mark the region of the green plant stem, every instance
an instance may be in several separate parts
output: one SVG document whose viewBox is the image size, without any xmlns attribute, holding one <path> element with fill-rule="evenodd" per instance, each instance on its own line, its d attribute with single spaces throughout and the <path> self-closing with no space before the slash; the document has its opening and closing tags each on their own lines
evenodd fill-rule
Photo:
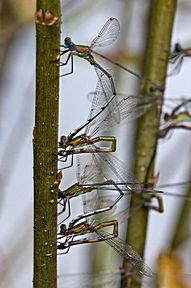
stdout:
<svg viewBox="0 0 191 288">
<path fill-rule="evenodd" d="M 59 68 L 51 60 L 56 59 L 57 53 L 54 49 L 59 49 L 60 45 L 60 5 L 59 0 L 37 0 L 37 10 L 42 12 L 42 18 L 47 15 L 51 15 L 49 13 L 58 18 L 51 26 L 48 18 L 44 23 L 43 19 L 36 25 L 36 98 L 35 117 L 34 140 L 34 268 L 33 287 L 38 288 L 55 288 L 57 284 L 56 258 L 57 214 L 57 197 L 58 183 L 55 181 L 57 172 L 57 153 L 58 131 L 58 118 Z"/>
<path fill-rule="evenodd" d="M 176 0 L 152 0 L 151 5 L 151 9 L 149 23 L 148 43 L 147 45 L 145 61 L 145 77 L 163 87 L 165 86 L 166 71 L 169 53 L 171 36 L 176 5 Z M 139 181 L 147 183 L 154 176 L 154 160 L 156 155 L 157 139 L 157 134 L 160 118 L 160 114 L 157 107 L 154 107 L 139 119 L 138 123 L 135 147 L 135 176 Z M 142 207 L 136 214 L 134 217 L 130 217 L 127 232 L 127 242 L 143 257 L 147 229 L 148 213 L 149 209 Z M 162 96 L 162 91 L 157 91 L 152 89 L 152 85 L 147 83 L 141 90 L 141 95 L 151 95 Z M 131 204 L 130 215 L 131 213 L 131 209 L 139 203 L 140 206 L 140 197 L 133 197 L 131 200 Z M 136 283 L 132 281 L 131 287 L 140 287 L 142 283 Z M 129 287 L 126 280 L 122 282 L 121 288 Z"/>
</svg>

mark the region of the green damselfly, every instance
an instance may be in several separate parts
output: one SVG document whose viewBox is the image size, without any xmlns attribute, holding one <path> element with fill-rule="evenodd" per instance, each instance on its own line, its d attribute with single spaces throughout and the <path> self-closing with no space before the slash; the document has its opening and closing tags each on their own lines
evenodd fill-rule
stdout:
<svg viewBox="0 0 191 288">
<path fill-rule="evenodd" d="M 162 114 L 161 124 L 160 126 L 159 133 L 159 137 L 162 138 L 166 137 L 169 132 L 171 132 L 176 129 L 180 129 L 191 130 L 191 98 L 187 98 L 189 99 L 180 99 L 179 102 L 181 103 L 177 104 L 174 108 L 173 107 L 170 113 L 166 112 Z"/>
<path fill-rule="evenodd" d="M 93 191 L 99 190 L 99 184 L 94 188 L 92 184 L 97 183 L 98 178 L 101 183 L 112 185 L 109 187 L 115 187 L 115 191 L 119 193 L 119 194 L 113 202 L 106 207 L 102 207 L 96 211 L 92 209 L 93 214 L 102 212 L 107 211 L 112 209 L 124 195 L 123 188 L 132 190 L 133 184 L 135 182 L 133 177 L 129 171 L 125 164 L 116 157 L 110 154 L 106 157 L 105 153 L 98 153 L 100 154 L 78 155 L 77 160 L 77 182 L 65 190 L 63 191 L 59 190 L 58 194 L 59 202 L 63 207 L 59 214 L 63 213 L 66 209 L 66 205 L 68 204 L 68 214 L 62 222 L 69 218 L 71 214 L 70 203 L 70 199 Z M 116 182 L 129 183 L 130 181 L 132 187 L 128 186 L 128 184 L 123 185 L 122 189 L 116 185 Z M 85 185 L 88 183 L 92 185 Z"/>
<path fill-rule="evenodd" d="M 183 62 L 184 58 L 190 58 L 191 56 L 191 47 L 185 48 L 182 47 L 180 43 L 176 43 L 174 47 L 174 49 L 170 55 L 169 58 L 170 67 L 172 64 L 172 69 L 169 70 L 171 70 L 169 74 L 169 76 L 178 74 L 180 72 Z"/>
<path fill-rule="evenodd" d="M 109 72 L 96 62 L 92 54 L 92 48 L 96 47 L 97 46 L 106 46 L 112 44 L 117 38 L 120 30 L 120 26 L 118 20 L 114 18 L 110 18 L 105 24 L 98 35 L 92 42 L 90 46 L 81 45 L 77 45 L 72 42 L 71 38 L 67 37 L 66 37 L 64 41 L 64 45 L 60 46 L 66 48 L 66 50 L 64 51 L 60 51 L 60 55 L 62 55 L 69 52 L 69 55 L 65 62 L 60 62 L 61 67 L 62 66 L 67 65 L 70 58 L 71 58 L 71 71 L 60 76 L 65 76 L 70 74 L 73 73 L 73 56 L 77 56 L 86 60 L 92 65 L 93 65 L 97 74 L 97 75 L 99 79 L 99 74 L 98 70 L 105 74 L 108 78 L 110 82 L 112 89 L 112 94 L 116 96 L 116 92 L 114 83 L 112 75 Z"/>
<path fill-rule="evenodd" d="M 149 80 L 128 68 L 114 61 L 99 53 L 94 50 L 94 48 L 99 47 L 104 47 L 109 45 L 113 43 L 118 37 L 120 30 L 120 26 L 119 22 L 116 18 L 112 17 L 108 19 L 108 20 L 100 31 L 98 35 L 94 38 L 90 45 L 90 46 L 76 44 L 72 41 L 70 37 L 66 37 L 64 41 L 64 45 L 60 45 L 67 50 L 60 51 L 60 56 L 65 55 L 63 54 L 69 53 L 69 54 L 65 62 L 60 62 L 60 66 L 66 66 L 71 58 L 71 71 L 66 73 L 60 76 L 65 76 L 73 73 L 73 56 L 77 56 L 88 61 L 92 65 L 95 67 L 96 72 L 99 78 L 98 70 L 102 71 L 106 75 L 110 81 L 112 89 L 112 94 L 115 95 L 116 93 L 115 87 L 112 75 L 95 60 L 92 54 L 96 54 L 106 60 L 119 67 L 143 81 L 152 84 L 153 88 L 163 91 L 163 88 L 157 84 Z"/>
<path fill-rule="evenodd" d="M 143 260 L 141 256 L 129 245 L 124 241 L 118 237 L 118 224 L 117 220 L 113 220 L 105 222 L 97 223 L 95 219 L 91 224 L 86 220 L 81 223 L 77 223 L 76 218 L 75 220 L 70 222 L 67 229 L 65 224 L 61 225 L 60 230 L 61 238 L 65 237 L 64 242 L 58 244 L 57 249 L 66 251 L 60 254 L 67 254 L 71 246 L 80 245 L 80 244 L 101 242 L 103 241 L 113 248 L 118 254 L 128 261 L 129 265 L 131 266 L 142 275 L 149 277 L 153 277 L 153 273 L 150 268 Z M 85 234 L 92 234 L 92 238 L 85 237 L 75 240 L 75 238 Z M 104 231 L 103 228 L 107 228 L 109 227 L 113 227 L 113 232 L 111 233 Z"/>
<path fill-rule="evenodd" d="M 87 121 L 79 127 L 73 131 L 67 136 L 61 136 L 59 144 L 60 149 L 57 155 L 61 156 L 60 161 L 65 162 L 67 161 L 69 155 L 71 155 L 71 162 L 69 165 L 62 168 L 63 169 L 70 168 L 73 164 L 73 154 L 89 153 L 112 152 L 116 151 L 116 138 L 112 136 L 99 135 L 99 133 L 103 133 L 103 131 L 120 123 L 125 119 L 132 120 L 137 118 L 153 106 L 159 104 L 160 99 L 154 96 L 141 96 L 118 94 L 116 96 L 112 96 L 112 89 L 107 77 L 102 73 L 96 87 L 96 91 L 90 95 L 93 97 L 90 113 Z M 101 146 L 101 144 L 106 142 L 111 145 L 109 147 Z M 84 133 L 77 135 L 84 129 L 85 129 Z"/>
<path fill-rule="evenodd" d="M 116 219 L 108 220 L 108 215 L 105 214 L 105 212 L 100 215 L 96 219 L 95 215 L 98 216 L 98 212 L 93 213 L 91 212 L 86 213 L 87 210 L 87 206 L 84 206 L 84 210 L 85 214 L 76 217 L 69 223 L 68 227 L 64 224 L 61 225 L 58 240 L 58 250 L 64 250 L 64 252 L 59 254 L 64 254 L 68 253 L 71 246 L 74 246 L 87 243 L 95 243 L 104 241 L 109 245 L 120 255 L 127 260 L 131 267 L 129 276 L 135 278 L 134 272 L 138 272 L 137 276 L 144 275 L 148 277 L 154 276 L 151 270 L 143 261 L 139 254 L 130 246 L 118 237 L 118 227 L 119 221 L 121 222 L 127 220 L 128 216 L 127 209 L 114 215 L 110 214 L 109 213 L 109 217 L 113 217 Z M 191 202 L 191 197 L 184 195 L 154 190 L 154 192 L 159 193 L 163 193 L 168 196 L 177 196 L 183 199 L 187 200 Z M 166 187 L 182 187 L 186 185 L 190 185 L 190 182 L 183 182 L 181 183 L 174 183 L 158 186 L 164 189 Z M 113 226 L 113 231 L 109 233 L 103 230 L 103 228 L 108 228 Z M 90 216 L 94 216 L 94 220 L 90 222 Z M 88 209 L 93 210 L 92 202 L 90 206 Z M 60 242 L 61 238 L 65 238 L 64 242 Z M 118 183 L 118 185 L 125 185 L 125 183 Z M 136 213 L 136 207 L 133 213 L 137 214 Z M 84 220 L 85 217 L 85 221 L 81 222 L 79 221 Z M 141 209 L 138 206 L 137 209 Z M 99 282 L 99 279 L 95 280 Z M 147 190 L 145 188 L 145 193 Z M 99 207 L 97 205 L 96 209 Z M 153 191 L 151 188 L 150 191 Z"/>
<path fill-rule="evenodd" d="M 113 193 L 119 193 L 119 195 L 113 200 L 103 205 L 104 201 L 101 201 L 100 208 L 97 210 L 99 199 L 93 199 L 94 207 L 91 207 L 90 203 L 87 200 L 87 195 L 83 200 L 86 211 L 91 212 L 92 215 L 111 210 L 119 201 L 124 195 L 139 195 L 143 197 L 140 201 L 141 205 L 151 208 L 160 212 L 163 212 L 163 204 L 160 195 L 176 196 L 184 199 L 190 201 L 190 198 L 183 195 L 177 195 L 169 192 L 165 192 L 160 189 L 165 187 L 163 186 L 154 188 L 150 184 L 137 181 L 124 163 L 112 154 L 106 156 L 103 152 L 99 154 L 78 155 L 77 160 L 77 182 L 72 185 L 68 188 L 64 190 L 59 189 L 58 194 L 59 201 L 57 202 L 62 206 L 62 210 L 58 213 L 61 214 L 66 211 L 66 207 L 68 206 L 68 214 L 61 222 L 65 221 L 71 214 L 70 200 L 81 195 L 85 195 L 95 192 L 96 197 L 99 192 L 102 194 L 109 191 Z M 157 199 L 158 205 L 150 205 L 149 202 L 153 197 Z"/>
</svg>

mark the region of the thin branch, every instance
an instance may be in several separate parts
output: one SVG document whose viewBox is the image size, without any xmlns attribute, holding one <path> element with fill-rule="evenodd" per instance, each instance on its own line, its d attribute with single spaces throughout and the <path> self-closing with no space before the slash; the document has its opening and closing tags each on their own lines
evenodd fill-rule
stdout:
<svg viewBox="0 0 191 288">
<path fill-rule="evenodd" d="M 36 104 L 35 117 L 34 140 L 34 276 L 33 287 L 38 288 L 55 288 L 57 284 L 56 261 L 57 212 L 57 196 L 58 184 L 56 180 L 57 168 L 57 152 L 58 130 L 58 116 L 59 70 L 57 66 L 51 61 L 56 59 L 57 53 L 55 49 L 59 49 L 60 45 L 60 5 L 59 0 L 37 0 L 36 23 L 36 66 Z"/>
</svg>

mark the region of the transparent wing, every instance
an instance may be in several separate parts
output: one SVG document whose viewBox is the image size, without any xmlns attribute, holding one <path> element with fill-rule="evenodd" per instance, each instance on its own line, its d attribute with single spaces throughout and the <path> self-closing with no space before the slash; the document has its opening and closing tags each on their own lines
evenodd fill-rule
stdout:
<svg viewBox="0 0 191 288">
<path fill-rule="evenodd" d="M 94 154 L 86 155 L 79 155 L 78 159 L 81 163 L 81 171 L 80 171 L 78 166 L 78 170 L 80 174 L 78 178 L 79 183 L 83 185 L 89 185 L 100 182 L 104 182 L 106 181 L 114 178 L 112 173 L 110 167 L 108 167 L 108 163 L 103 159 L 109 158 L 103 153 L 99 153 L 99 155 Z M 91 193 L 87 193 L 83 195 L 83 212 L 86 213 L 94 211 L 101 208 L 108 207 L 108 203 L 104 202 L 105 201 L 100 201 L 100 196 L 99 189 L 94 189 Z M 94 216 L 87 218 L 88 223 L 92 223 L 93 219 L 94 220 L 98 218 Z M 115 175 L 115 181 L 118 177 Z M 101 191 L 101 195 L 103 195 L 103 191 Z M 117 170 L 114 174 L 117 174 Z M 112 164 L 115 165 L 115 163 Z"/>
<path fill-rule="evenodd" d="M 129 182 L 134 183 L 134 181 L 137 183 L 131 173 L 128 169 L 124 163 L 114 156 L 110 154 L 109 156 L 104 153 L 98 153 L 96 154 L 82 155 L 78 155 L 78 162 L 79 162 L 77 171 L 78 177 L 78 181 L 80 185 L 86 186 L 93 185 L 96 183 L 105 183 L 109 182 L 111 186 L 116 188 L 117 193 L 119 193 L 118 188 L 115 184 L 115 182 L 121 182 L 125 183 Z M 84 213 L 92 212 L 98 209 L 108 207 L 108 204 L 100 200 L 100 195 L 103 195 L 103 189 L 99 194 L 99 190 L 96 186 L 91 193 L 85 193 L 83 196 L 83 209 Z M 91 223 L 94 219 L 96 222 L 96 217 L 94 216 L 86 220 Z M 120 190 L 127 189 L 128 185 L 124 185 Z M 133 183 L 130 188 L 132 190 Z"/>
<path fill-rule="evenodd" d="M 168 75 L 168 76 L 172 76 L 176 75 L 180 72 L 182 65 L 185 54 L 183 53 L 178 53 L 177 55 L 173 55 L 169 57 L 168 72 L 169 70 Z"/>
<path fill-rule="evenodd" d="M 139 273 L 148 277 L 153 277 L 153 273 L 149 266 L 145 263 L 144 262 L 141 256 L 129 245 L 124 241 L 118 237 L 116 237 L 114 238 L 105 240 L 105 242 L 109 245 L 120 255 L 127 260 L 129 264 L 133 266 Z M 104 237 L 109 233 L 106 233 L 102 230 L 96 230 L 96 232 L 100 237 Z"/>
<path fill-rule="evenodd" d="M 100 83 L 103 94 L 106 100 L 109 105 L 107 106 L 107 110 L 112 111 L 115 109 L 115 118 L 116 122 L 120 123 L 120 117 L 119 112 L 117 107 L 118 99 L 116 96 L 116 91 L 114 96 L 114 91 L 112 86 L 110 85 L 114 85 L 114 74 L 112 70 L 110 69 L 104 69 L 110 76 L 111 78 L 108 77 L 108 75 L 104 74 L 104 78 L 104 82 L 100 81 L 99 83 Z M 95 67 L 95 70 L 99 80 L 101 75 L 103 74 L 99 69 Z M 112 78 L 112 82 L 111 80 Z M 112 102 L 111 100 L 112 98 Z"/>
<path fill-rule="evenodd" d="M 99 190 L 98 188 L 91 193 L 89 194 L 85 194 L 81 197 L 83 197 L 83 211 L 85 214 L 96 210 L 99 209 L 111 206 L 113 204 L 113 200 L 103 196 L 98 197 L 99 193 L 100 192 L 102 196 L 103 194 L 104 190 L 100 191 Z M 117 208 L 115 205 L 112 210 L 106 211 L 103 213 L 97 214 L 95 218 L 95 216 L 87 218 L 89 224 L 90 222 L 92 225 L 96 225 L 102 222 L 103 221 L 111 220 L 112 215 L 114 214 Z M 126 221 L 127 219 L 127 214 L 126 216 L 126 220 L 123 221 Z"/>
<path fill-rule="evenodd" d="M 92 184 L 96 182 L 99 176 L 99 170 L 93 165 L 91 155 L 77 155 L 76 160 L 77 158 L 77 173 L 76 171 L 77 176 L 77 180 L 79 184 L 84 185 L 87 183 L 91 185 Z"/>
<path fill-rule="evenodd" d="M 117 182 L 121 182 L 126 183 L 130 181 L 133 182 L 131 183 L 136 182 L 132 174 L 124 163 L 116 157 L 110 153 L 111 154 L 107 155 L 103 153 L 99 153 L 97 154 L 93 154 L 92 156 L 92 160 L 95 165 L 99 171 L 100 175 L 99 174 L 101 183 L 102 182 L 111 180 L 117 183 Z"/>
<path fill-rule="evenodd" d="M 90 119 L 94 117 L 101 109 L 103 110 L 101 114 L 103 115 L 108 112 L 107 111 L 108 109 L 112 111 L 117 104 L 117 97 L 113 96 L 113 94 L 111 84 L 109 78 L 102 72 L 99 69 L 95 68 L 96 73 L 98 77 L 98 82 L 96 86 L 96 90 L 93 97 L 92 98 L 92 104 L 90 112 L 88 119 Z M 91 123 L 86 127 L 85 133 L 88 134 Z M 106 70 L 113 78 L 113 71 L 108 69 Z M 96 116 L 94 124 L 97 118 Z M 117 118 L 116 121 L 118 121 Z"/>
<path fill-rule="evenodd" d="M 91 154 L 92 160 L 93 171 L 98 171 L 97 174 L 98 175 L 97 179 L 97 183 L 102 183 L 107 184 L 105 183 L 110 183 L 110 187 L 115 190 L 114 197 L 116 197 L 116 193 L 120 191 L 126 190 L 128 189 L 132 191 L 134 184 L 129 185 L 125 184 L 121 187 L 116 186 L 116 183 L 119 182 L 125 183 L 129 182 L 134 183 L 138 181 L 135 181 L 133 176 L 125 164 L 116 157 L 111 154 L 107 154 L 104 153 Z M 99 184 L 98 185 L 95 195 L 88 195 L 84 195 L 83 200 L 83 205 L 84 213 L 97 210 L 98 209 L 108 207 L 101 199 L 103 193 L 106 193 L 106 190 L 99 189 Z M 99 223 L 100 219 L 99 214 L 97 214 L 88 219 L 91 223 Z"/>
<path fill-rule="evenodd" d="M 120 25 L 118 20 L 115 18 L 111 17 L 105 24 L 97 36 L 98 37 L 95 37 L 91 43 L 90 48 L 98 47 L 102 47 L 107 46 L 113 43 L 118 37 L 120 29 Z"/>
<path fill-rule="evenodd" d="M 155 97 L 136 96 L 132 95 L 128 96 L 118 94 L 116 97 L 118 100 L 115 104 L 112 111 L 108 109 L 104 112 L 106 113 L 101 113 L 95 120 L 90 123 L 89 130 L 90 130 L 89 134 L 93 136 L 94 135 L 99 132 L 103 131 L 109 128 L 111 128 L 120 123 L 124 120 L 131 120 L 136 119 L 146 112 L 149 108 L 155 105 L 157 105 L 157 98 Z M 116 114 L 119 120 L 121 121 L 116 121 Z"/>
<path fill-rule="evenodd" d="M 121 188 L 126 190 L 130 187 L 132 188 L 134 185 L 136 189 L 142 189 L 141 185 L 139 185 L 139 181 L 136 180 L 129 168 L 125 165 L 123 161 L 122 161 L 112 154 L 110 153 L 106 155 L 106 153 L 99 153 L 90 155 L 92 158 L 92 167 L 93 165 L 95 171 L 97 170 L 98 180 L 99 178 L 99 183 L 103 183 L 107 185 L 109 182 L 112 187 L 113 183 L 124 183 Z M 129 186 L 128 183 L 132 183 Z M 86 184 L 88 184 L 87 181 Z"/>
</svg>

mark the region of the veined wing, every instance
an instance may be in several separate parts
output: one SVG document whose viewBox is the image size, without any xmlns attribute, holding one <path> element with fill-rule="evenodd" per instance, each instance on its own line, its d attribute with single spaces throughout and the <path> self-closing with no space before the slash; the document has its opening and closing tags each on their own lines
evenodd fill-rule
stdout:
<svg viewBox="0 0 191 288">
<path fill-rule="evenodd" d="M 169 71 L 168 76 L 170 76 L 177 75 L 180 71 L 184 57 L 185 56 L 184 53 L 178 53 L 177 55 L 173 55 L 169 57 L 169 61 L 168 68 Z"/>
<path fill-rule="evenodd" d="M 101 47 L 107 46 L 113 43 L 118 37 L 120 30 L 120 26 L 119 22 L 116 18 L 110 17 L 103 27 L 99 33 L 93 40 L 91 43 L 90 48 Z"/>
<path fill-rule="evenodd" d="M 124 183 L 133 182 L 131 183 L 136 182 L 132 174 L 124 163 L 116 157 L 110 153 L 109 155 L 105 155 L 104 153 L 100 153 L 96 154 L 92 154 L 92 160 L 99 169 L 100 173 L 103 175 L 101 180 L 102 182 L 111 180 L 114 182 L 120 182 L 120 181 Z"/>
<path fill-rule="evenodd" d="M 76 172 L 77 176 L 77 180 L 79 184 L 83 185 L 87 183 L 90 185 L 96 182 L 98 178 L 99 174 L 99 170 L 92 162 L 92 155 L 77 155 L 76 160 L 77 158 L 77 170 Z"/>
<path fill-rule="evenodd" d="M 120 94 L 115 97 L 119 99 L 118 100 L 113 110 L 106 110 L 104 114 L 100 114 L 96 119 L 96 120 L 91 123 L 90 122 L 89 130 L 91 130 L 90 135 L 94 135 L 99 132 L 109 128 L 111 128 L 120 123 L 124 120 L 131 120 L 136 119 L 146 112 L 149 108 L 155 105 L 157 105 L 156 99 L 158 99 L 156 97 L 142 96 L 136 96 L 132 95 L 126 96 L 122 94 L 120 96 Z M 121 121 L 116 121 L 116 114 L 120 116 L 118 117 Z"/>
<path fill-rule="evenodd" d="M 116 193 L 118 188 L 115 184 L 117 182 L 121 182 L 126 183 L 130 182 L 132 183 L 136 182 L 137 183 L 129 170 L 124 163 L 110 153 L 108 156 L 104 153 L 96 153 L 98 154 L 87 155 L 90 157 L 91 167 L 93 171 L 97 171 L 97 184 L 100 180 L 100 183 L 109 183 L 110 187 L 115 189 Z M 104 203 L 100 201 L 100 195 L 99 190 L 99 186 L 94 193 L 87 193 L 83 195 L 83 210 L 85 214 L 91 211 L 94 211 L 100 208 L 103 208 Z M 129 186 L 124 184 L 120 189 L 121 191 L 129 189 L 130 191 L 133 190 L 133 184 Z M 87 220 L 90 221 L 100 221 L 98 216 L 94 216 Z M 84 184 L 88 183 L 88 181 L 85 182 Z M 98 217 L 98 220 L 95 219 Z M 103 193 L 101 190 L 101 194 Z"/>
<path fill-rule="evenodd" d="M 77 155 L 77 177 L 79 184 L 84 185 L 88 183 L 90 185 L 99 181 L 102 183 L 106 181 L 111 180 L 115 182 L 121 182 L 126 183 L 131 181 L 133 183 L 134 179 L 132 175 L 128 170 L 128 169 L 124 163 L 116 157 L 110 154 L 111 155 L 104 155 L 106 154 L 102 152 L 97 154 L 81 155 Z"/>
<path fill-rule="evenodd" d="M 96 73 L 98 77 L 98 82 L 96 86 L 96 91 L 95 91 L 93 96 L 91 109 L 89 114 L 88 119 L 90 119 L 102 109 L 104 110 L 98 115 L 103 115 L 107 114 L 107 111 L 114 110 L 117 112 L 117 109 L 115 109 L 118 100 L 116 96 L 114 95 L 113 94 L 111 84 L 109 78 L 97 68 L 95 68 Z M 92 126 L 90 121 L 90 123 L 86 128 L 85 133 L 88 134 L 89 132 L 89 127 Z M 108 69 L 105 70 L 113 77 L 113 71 Z M 117 116 L 116 114 L 116 121 L 118 122 L 120 121 L 119 116 L 119 112 Z M 95 118 L 94 125 L 96 120 L 99 116 Z"/>
<path fill-rule="evenodd" d="M 145 263 L 144 262 L 141 256 L 129 245 L 124 241 L 118 237 L 116 237 L 114 238 L 105 240 L 105 242 L 109 245 L 120 255 L 127 260 L 129 264 L 133 266 L 139 273 L 148 277 L 153 277 L 153 273 L 149 266 Z M 100 238 L 107 235 L 109 233 L 106 233 L 102 230 L 96 230 L 96 232 L 99 236 L 100 234 Z"/>
</svg>

